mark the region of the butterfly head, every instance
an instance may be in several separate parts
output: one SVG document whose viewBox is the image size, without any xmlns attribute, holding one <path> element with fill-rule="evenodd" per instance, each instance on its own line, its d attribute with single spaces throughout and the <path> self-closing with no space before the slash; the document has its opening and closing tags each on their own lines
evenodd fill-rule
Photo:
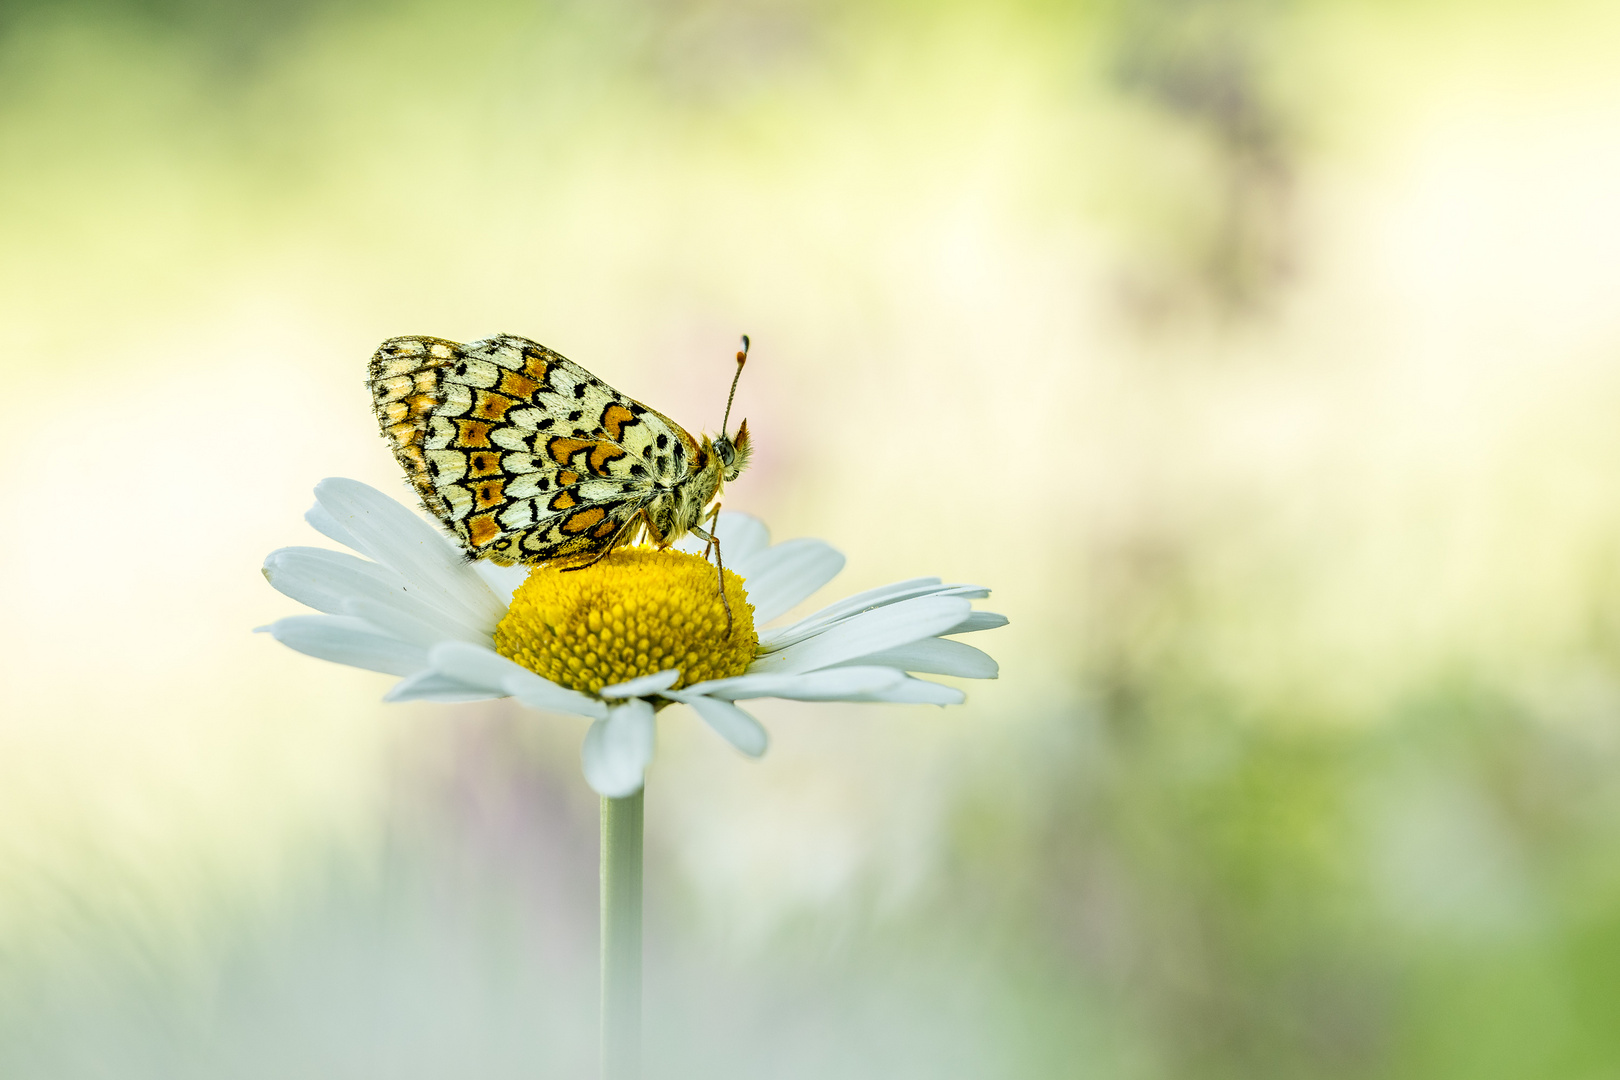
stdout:
<svg viewBox="0 0 1620 1080">
<path fill-rule="evenodd" d="M 741 425 L 735 437 L 729 436 L 723 433 L 713 442 L 713 449 L 721 464 L 725 482 L 734 481 L 747 466 L 752 450 L 746 419 Z"/>
</svg>

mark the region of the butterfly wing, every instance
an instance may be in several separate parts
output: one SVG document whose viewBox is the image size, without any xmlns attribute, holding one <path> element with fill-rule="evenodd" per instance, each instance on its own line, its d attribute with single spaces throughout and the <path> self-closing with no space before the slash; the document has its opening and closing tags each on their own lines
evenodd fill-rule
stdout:
<svg viewBox="0 0 1620 1080">
<path fill-rule="evenodd" d="M 397 337 L 384 342 L 371 360 L 369 381 L 380 426 L 426 508 L 456 534 L 470 555 L 505 564 L 591 557 L 632 536 L 620 534 L 665 485 L 683 480 L 702 451 L 678 424 L 618 392 L 559 354 L 521 337 L 500 335 L 464 345 L 429 337 Z"/>
</svg>

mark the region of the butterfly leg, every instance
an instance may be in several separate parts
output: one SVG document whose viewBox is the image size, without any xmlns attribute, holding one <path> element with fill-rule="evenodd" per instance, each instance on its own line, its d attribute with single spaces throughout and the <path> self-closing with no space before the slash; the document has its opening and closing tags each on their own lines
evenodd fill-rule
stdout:
<svg viewBox="0 0 1620 1080">
<path fill-rule="evenodd" d="M 704 552 L 705 559 L 711 549 L 714 553 L 720 595 L 727 619 L 727 638 L 731 638 L 733 631 L 733 615 L 724 587 L 724 570 L 719 541 L 717 533 L 694 525 L 690 531 L 706 541 Z M 716 525 L 721 505 L 717 503 L 706 518 L 711 527 Z"/>
</svg>

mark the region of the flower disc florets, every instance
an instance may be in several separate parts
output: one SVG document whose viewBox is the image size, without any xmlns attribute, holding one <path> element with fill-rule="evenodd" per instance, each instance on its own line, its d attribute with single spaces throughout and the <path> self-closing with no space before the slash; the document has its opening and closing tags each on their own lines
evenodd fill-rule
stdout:
<svg viewBox="0 0 1620 1080">
<path fill-rule="evenodd" d="M 741 675 L 754 659 L 758 646 L 752 611 L 741 579 L 727 569 L 722 576 L 733 619 L 729 637 L 714 566 L 701 558 L 674 550 L 619 549 L 586 569 L 571 571 L 536 566 L 513 596 L 509 611 L 493 633 L 496 651 L 541 676 L 567 688 L 595 695 L 603 687 L 673 668 L 682 672 L 675 689 L 709 680 Z"/>
</svg>

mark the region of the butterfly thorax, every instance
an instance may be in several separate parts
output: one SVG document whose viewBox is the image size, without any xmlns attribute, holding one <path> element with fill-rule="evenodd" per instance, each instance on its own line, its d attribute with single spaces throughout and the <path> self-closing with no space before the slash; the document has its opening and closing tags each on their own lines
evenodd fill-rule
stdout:
<svg viewBox="0 0 1620 1080">
<path fill-rule="evenodd" d="M 723 466 L 710 437 L 704 436 L 695 456 L 696 469 L 685 477 L 664 487 L 647 508 L 649 538 L 659 546 L 664 546 L 688 532 L 701 521 L 709 505 L 719 494 L 723 486 L 722 472 Z"/>
</svg>

